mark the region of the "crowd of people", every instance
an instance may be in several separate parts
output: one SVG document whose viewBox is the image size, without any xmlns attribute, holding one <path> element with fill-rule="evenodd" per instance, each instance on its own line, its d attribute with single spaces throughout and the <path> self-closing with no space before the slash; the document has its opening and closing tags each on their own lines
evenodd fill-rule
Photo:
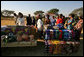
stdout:
<svg viewBox="0 0 84 57">
<path fill-rule="evenodd" d="M 36 18 L 36 20 L 34 16 L 33 15 L 32 19 L 30 13 L 26 18 L 26 23 L 27 21 L 26 26 L 28 25 L 32 25 L 36 27 L 39 33 L 41 33 L 41 36 L 38 37 L 41 37 L 42 36 L 43 30 L 43 26 L 48 24 L 52 26 L 59 25 L 59 24 L 63 25 L 65 29 L 73 30 L 77 31 L 77 34 L 75 35 L 79 35 L 80 34 L 83 26 L 83 17 L 81 16 L 79 16 L 79 18 L 78 22 L 75 23 L 75 19 L 73 14 L 69 15 L 69 16 L 66 20 L 64 15 L 63 17 L 62 13 L 61 15 L 60 13 L 57 17 L 55 16 L 51 16 L 47 14 L 44 19 L 44 23 L 42 20 L 41 14 L 40 16 L 39 14 Z M 25 26 L 25 20 L 22 13 L 20 12 L 19 11 L 18 16 L 15 12 L 14 15 L 16 25 Z M 79 37 L 80 37 L 81 36 L 79 36 Z"/>
<path fill-rule="evenodd" d="M 24 17 L 22 13 L 20 12 L 19 11 L 18 16 L 15 12 L 14 14 L 15 24 L 21 26 L 25 26 L 25 18 Z M 26 25 L 35 25 L 35 19 L 34 15 L 32 19 L 29 13 L 29 16 L 26 17 L 27 24 Z"/>
</svg>

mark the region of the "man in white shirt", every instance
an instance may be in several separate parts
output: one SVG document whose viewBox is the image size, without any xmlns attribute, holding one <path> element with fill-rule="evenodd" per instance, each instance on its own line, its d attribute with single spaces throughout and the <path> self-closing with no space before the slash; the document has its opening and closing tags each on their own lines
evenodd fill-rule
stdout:
<svg viewBox="0 0 84 57">
<path fill-rule="evenodd" d="M 25 26 L 24 20 L 25 22 L 24 18 L 18 18 L 17 21 L 18 25 L 21 26 Z"/>
<path fill-rule="evenodd" d="M 42 31 L 43 27 L 43 23 L 40 17 L 40 14 L 37 19 L 37 29 L 40 31 Z"/>
<path fill-rule="evenodd" d="M 40 17 L 40 14 L 37 19 L 37 23 L 35 24 L 37 24 L 37 28 L 39 35 L 39 37 L 43 36 L 43 23 Z"/>
<path fill-rule="evenodd" d="M 18 16 L 17 22 L 19 26 L 25 26 L 25 22 L 22 12 L 21 14 L 19 11 Z"/>
<path fill-rule="evenodd" d="M 40 31 L 43 29 L 43 27 L 42 29 L 43 23 L 41 19 L 38 19 L 37 22 L 37 29 Z"/>
</svg>

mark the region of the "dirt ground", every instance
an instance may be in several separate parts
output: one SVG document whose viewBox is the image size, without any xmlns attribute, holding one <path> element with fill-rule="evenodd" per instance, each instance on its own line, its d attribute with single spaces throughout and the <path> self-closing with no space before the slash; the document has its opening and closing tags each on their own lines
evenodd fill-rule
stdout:
<svg viewBox="0 0 84 57">
<path fill-rule="evenodd" d="M 1 26 L 8 25 L 15 25 L 15 21 L 13 20 L 1 20 Z M 25 23 L 26 25 L 26 20 Z"/>
</svg>

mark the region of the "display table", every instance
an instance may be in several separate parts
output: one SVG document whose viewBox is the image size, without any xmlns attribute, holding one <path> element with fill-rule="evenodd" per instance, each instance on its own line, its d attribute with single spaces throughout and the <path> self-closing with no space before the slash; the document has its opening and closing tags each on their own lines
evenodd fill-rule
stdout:
<svg viewBox="0 0 84 57">
<path fill-rule="evenodd" d="M 37 46 L 37 41 L 34 36 L 35 36 L 36 32 L 35 28 L 33 26 L 1 26 L 1 47 L 22 47 L 22 46 Z M 20 41 L 20 36 L 23 40 Z M 24 36 L 21 36 L 21 33 L 22 33 L 22 35 L 24 35 Z M 6 38 L 6 36 L 10 38 Z M 19 38 L 17 41 L 17 38 Z M 11 42 L 9 42 L 11 40 Z M 24 35 L 24 34 L 26 34 Z M 28 40 L 27 39 L 28 38 Z M 5 39 L 3 40 L 3 39 Z M 19 36 L 18 35 L 19 35 Z M 26 35 L 26 36 L 25 35 Z M 32 35 L 33 35 L 33 36 Z M 23 38 L 22 37 L 23 37 Z M 33 38 L 32 38 L 33 37 Z"/>
<path fill-rule="evenodd" d="M 57 29 L 47 29 L 45 32 L 45 50 L 47 53 L 56 54 L 69 54 L 77 52 L 79 48 L 80 44 L 80 42 L 74 41 L 72 40 L 75 39 L 75 31 L 71 30 L 67 30 L 65 29 L 61 30 Z"/>
<path fill-rule="evenodd" d="M 45 49 L 46 53 L 57 54 L 69 54 L 77 52 L 79 50 L 80 42 L 76 42 L 68 41 L 62 41 L 52 40 L 48 40 L 46 41 L 45 42 Z"/>
<path fill-rule="evenodd" d="M 1 47 L 18 47 L 31 46 L 37 46 L 37 41 L 31 42 L 32 41 L 27 42 L 23 41 L 25 42 L 18 42 L 6 43 L 1 43 Z"/>
</svg>

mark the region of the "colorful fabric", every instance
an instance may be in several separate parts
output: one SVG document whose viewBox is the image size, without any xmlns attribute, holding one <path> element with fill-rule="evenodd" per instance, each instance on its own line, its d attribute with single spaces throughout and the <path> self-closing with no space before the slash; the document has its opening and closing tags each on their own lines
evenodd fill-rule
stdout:
<svg viewBox="0 0 84 57">
<path fill-rule="evenodd" d="M 62 22 L 64 21 L 60 18 L 59 20 L 58 18 L 56 24 L 64 23 Z"/>
<path fill-rule="evenodd" d="M 81 42 L 77 42 L 75 41 L 76 42 L 68 41 L 67 40 L 71 40 L 72 38 L 75 39 L 75 33 L 78 33 L 76 31 L 63 29 L 64 30 L 60 30 L 54 29 L 55 30 L 51 29 L 47 29 L 49 30 L 46 30 L 46 35 L 45 39 L 46 37 L 45 42 L 45 48 L 47 53 L 56 54 L 70 54 L 78 51 L 78 50 L 80 43 Z M 65 40 L 67 41 L 59 41 L 61 40 Z"/>
<path fill-rule="evenodd" d="M 30 34 L 35 34 L 36 33 L 36 29 L 34 27 L 26 26 L 6 26 L 8 27 L 3 27 L 5 28 L 1 27 L 1 31 L 2 31 L 7 34 L 11 32 L 15 35 L 21 32 L 29 35 Z"/>
<path fill-rule="evenodd" d="M 61 23 L 56 26 L 60 28 L 58 29 L 64 29 L 63 23 L 62 25 Z"/>
<path fill-rule="evenodd" d="M 46 52 L 54 54 L 69 54 L 77 52 L 80 45 L 80 42 L 74 42 L 68 41 L 70 42 L 66 41 L 53 41 L 53 44 L 49 45 L 45 45 L 45 48 Z M 55 43 L 56 43 L 56 44 L 55 45 Z M 70 52 L 71 51 L 73 52 Z"/>
<path fill-rule="evenodd" d="M 24 18 L 18 18 L 16 23 L 20 26 L 25 26 L 25 22 Z"/>
<path fill-rule="evenodd" d="M 45 19 L 45 24 L 50 24 L 50 19 Z"/>
<path fill-rule="evenodd" d="M 73 20 L 75 19 L 72 19 L 68 20 L 68 24 L 69 23 L 71 22 L 71 24 L 68 25 L 67 28 L 68 29 L 70 30 L 73 29 L 72 23 L 75 21 Z"/>
<path fill-rule="evenodd" d="M 76 23 L 75 27 L 77 30 L 81 30 L 81 29 L 83 26 L 83 20 L 81 20 L 83 19 L 79 20 L 77 24 Z"/>
<path fill-rule="evenodd" d="M 37 22 L 37 27 L 40 32 L 43 28 L 42 25 L 43 27 L 43 23 L 41 19 L 38 19 Z"/>
<path fill-rule="evenodd" d="M 62 34 L 63 34 L 62 30 L 58 30 L 60 31 L 59 39 L 62 39 Z"/>
<path fill-rule="evenodd" d="M 45 40 L 45 45 L 51 45 L 55 44 L 53 45 L 64 44 L 74 44 L 72 45 L 76 44 L 80 44 L 81 43 L 77 41 L 73 42 L 75 41 L 66 41 L 54 40 Z"/>
<path fill-rule="evenodd" d="M 75 37 L 74 32 L 71 30 L 65 30 L 67 29 L 60 30 L 54 29 L 56 30 L 51 29 L 47 29 L 49 30 L 46 30 L 46 37 L 44 37 L 48 40 L 52 39 L 53 41 L 54 39 L 57 40 L 55 39 L 60 40 L 71 40 L 73 38 L 71 37 Z M 73 34 L 74 36 L 71 35 Z"/>
<path fill-rule="evenodd" d="M 8 26 L 1 26 L 1 31 L 4 31 L 7 27 Z"/>
</svg>

